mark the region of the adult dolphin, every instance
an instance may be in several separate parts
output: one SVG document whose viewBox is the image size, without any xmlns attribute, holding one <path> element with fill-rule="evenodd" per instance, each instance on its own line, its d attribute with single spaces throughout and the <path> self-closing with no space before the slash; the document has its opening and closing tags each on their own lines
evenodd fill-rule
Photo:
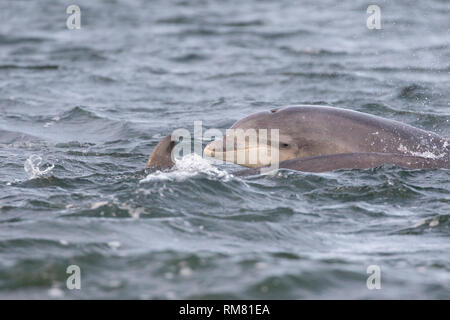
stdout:
<svg viewBox="0 0 450 320">
<path fill-rule="evenodd" d="M 435 134 L 395 121 L 346 109 L 322 106 L 299 105 L 280 108 L 253 114 L 235 123 L 230 129 L 239 129 L 219 140 L 214 141 L 207 145 L 204 151 L 204 155 L 238 162 L 237 153 L 245 154 L 244 161 L 238 164 L 255 168 L 235 173 L 241 175 L 257 174 L 266 166 L 276 162 L 278 167 L 308 172 L 319 172 L 357 168 L 362 169 L 385 165 L 395 165 L 411 169 L 434 168 L 450 168 L 450 141 Z M 258 157 L 257 162 L 249 162 L 249 155 L 252 149 L 258 151 L 262 148 L 274 145 L 269 134 L 264 142 L 244 138 L 245 144 L 236 143 L 237 132 L 245 136 L 248 130 L 260 131 L 262 129 L 279 129 L 278 154 L 276 159 L 271 158 L 271 153 L 267 152 L 264 159 Z M 147 167 L 169 168 L 173 166 L 170 154 L 175 144 L 168 135 L 155 148 L 147 163 Z"/>
<path fill-rule="evenodd" d="M 222 139 L 214 141 L 207 145 L 204 150 L 204 155 L 237 163 L 249 167 L 260 167 L 271 163 L 278 162 L 280 167 L 288 166 L 292 169 L 304 171 L 327 171 L 343 168 L 367 168 L 387 164 L 397 165 L 412 168 L 434 168 L 439 167 L 448 168 L 450 159 L 450 140 L 406 124 L 372 115 L 346 109 L 324 106 L 300 105 L 285 107 L 257 113 L 248 116 L 235 123 L 230 129 L 234 129 Z M 270 151 L 263 157 L 259 157 L 251 162 L 250 152 L 255 150 L 257 155 L 261 149 L 272 145 L 270 129 L 279 129 L 278 154 L 276 159 L 271 158 Z M 250 131 L 259 132 L 264 128 L 268 133 L 264 141 L 248 138 Z M 243 155 L 239 163 L 237 154 Z M 293 160 L 287 164 L 283 162 L 288 160 Z M 236 143 L 240 137 L 242 143 Z"/>
</svg>

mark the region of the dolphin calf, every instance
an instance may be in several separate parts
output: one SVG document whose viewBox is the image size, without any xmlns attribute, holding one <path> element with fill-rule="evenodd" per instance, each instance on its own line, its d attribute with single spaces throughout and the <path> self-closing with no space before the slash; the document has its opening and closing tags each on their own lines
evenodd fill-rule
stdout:
<svg viewBox="0 0 450 320">
<path fill-rule="evenodd" d="M 206 156 L 234 162 L 247 167 L 254 168 L 235 173 L 239 175 L 256 174 L 263 168 L 276 163 L 277 167 L 309 172 L 321 172 L 342 169 L 363 169 L 386 165 L 395 165 L 412 169 L 435 168 L 450 168 L 450 140 L 403 123 L 351 110 L 326 106 L 296 105 L 255 113 L 236 122 L 230 129 L 231 134 L 226 134 L 224 138 L 209 143 L 203 151 Z M 146 165 L 151 166 L 156 165 L 169 167 L 174 164 L 166 160 L 165 153 L 172 150 L 171 140 L 166 137 L 155 149 Z M 247 139 L 248 132 L 269 131 L 273 129 L 278 130 L 277 141 L 271 141 L 270 134 L 264 139 Z M 270 150 L 263 157 L 259 157 L 251 163 L 249 155 L 252 151 L 260 152 L 264 148 Z M 244 155 L 244 161 L 238 161 L 238 154 Z M 275 145 L 277 149 L 275 153 L 269 152 Z M 244 143 L 236 143 L 236 138 L 240 138 Z"/>
<path fill-rule="evenodd" d="M 148 168 L 161 169 L 161 170 L 171 168 L 175 164 L 172 159 L 172 151 L 176 144 L 176 142 L 171 140 L 171 136 L 167 136 L 160 140 L 160 141 L 154 149 L 149 158 L 146 165 Z"/>
</svg>

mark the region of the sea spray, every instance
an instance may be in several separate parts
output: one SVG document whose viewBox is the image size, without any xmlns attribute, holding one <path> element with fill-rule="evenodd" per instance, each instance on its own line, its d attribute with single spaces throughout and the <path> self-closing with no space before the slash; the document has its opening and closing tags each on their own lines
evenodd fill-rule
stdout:
<svg viewBox="0 0 450 320">
<path fill-rule="evenodd" d="M 45 175 L 49 173 L 53 170 L 54 166 L 54 164 L 52 164 L 45 169 L 41 170 L 40 167 L 42 163 L 42 157 L 38 155 L 33 154 L 25 161 L 24 165 L 24 169 L 27 174 L 29 179 L 34 179 Z"/>
<path fill-rule="evenodd" d="M 232 176 L 225 171 L 215 167 L 206 159 L 194 153 L 184 156 L 183 158 L 175 160 L 175 165 L 171 170 L 166 172 L 162 171 L 158 171 L 150 173 L 147 177 L 141 180 L 140 183 L 155 181 L 167 180 L 172 181 L 183 181 L 200 173 L 206 174 L 208 176 L 227 180 Z"/>
</svg>

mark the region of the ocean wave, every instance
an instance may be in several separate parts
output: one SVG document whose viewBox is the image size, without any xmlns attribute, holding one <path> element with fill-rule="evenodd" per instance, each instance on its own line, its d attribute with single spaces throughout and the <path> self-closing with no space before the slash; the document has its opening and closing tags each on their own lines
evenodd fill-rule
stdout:
<svg viewBox="0 0 450 320">
<path fill-rule="evenodd" d="M 430 89 L 422 85 L 415 84 L 411 84 L 400 89 L 398 96 L 401 98 L 409 100 L 413 100 L 428 101 L 432 99 L 432 94 L 430 91 Z"/>
<path fill-rule="evenodd" d="M 215 178 L 219 179 L 228 180 L 230 179 L 231 175 L 225 171 L 217 168 L 213 166 L 204 158 L 194 153 L 189 155 L 185 156 L 181 159 L 176 159 L 174 168 L 169 171 L 158 171 L 151 173 L 145 178 L 140 181 L 140 183 L 143 183 L 155 181 L 183 181 L 192 177 L 202 174 L 207 176 L 211 178 Z"/>
<path fill-rule="evenodd" d="M 13 131 L 7 130 L 1 130 L 0 128 L 0 144 L 5 144 L 10 146 L 8 147 L 14 147 L 24 145 L 28 145 L 30 146 L 39 143 L 43 143 L 43 140 L 36 136 L 20 132 Z"/>
<path fill-rule="evenodd" d="M 0 70 L 16 69 L 33 70 L 45 71 L 46 70 L 55 70 L 59 69 L 59 66 L 57 65 L 22 65 L 10 64 L 6 64 L 4 65 L 0 65 Z"/>
<path fill-rule="evenodd" d="M 62 113 L 63 114 L 58 115 L 58 122 L 59 120 L 66 121 L 83 121 L 95 119 L 101 119 L 103 118 L 95 113 L 95 112 L 88 110 L 88 108 L 84 106 L 76 106 Z"/>
<path fill-rule="evenodd" d="M 23 37 L 10 35 L 0 34 L 0 45 L 5 45 L 26 44 L 38 44 L 49 40 L 48 38 L 40 37 Z"/>
<path fill-rule="evenodd" d="M 441 214 L 443 215 L 438 215 L 431 217 L 423 219 L 417 222 L 412 226 L 407 228 L 401 229 L 392 234 L 409 235 L 418 235 L 423 234 L 429 232 L 441 232 L 444 234 L 448 234 L 450 227 L 450 214 Z"/>
</svg>

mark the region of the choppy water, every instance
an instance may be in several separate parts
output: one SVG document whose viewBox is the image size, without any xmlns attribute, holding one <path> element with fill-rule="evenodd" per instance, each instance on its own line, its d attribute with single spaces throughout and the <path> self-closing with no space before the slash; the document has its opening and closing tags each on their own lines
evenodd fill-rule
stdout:
<svg viewBox="0 0 450 320">
<path fill-rule="evenodd" d="M 181 127 L 192 129 L 194 120 L 202 120 L 205 128 L 226 128 L 246 114 L 294 103 L 323 104 L 345 107 L 394 119 L 450 137 L 450 48 L 449 27 L 450 5 L 447 0 L 409 1 L 259 1 L 141 0 L 89 1 L 23 1 L 1 0 L 0 11 L 0 298 L 268 298 L 272 299 L 329 298 L 450 298 L 450 174 L 448 170 L 410 171 L 392 167 L 317 174 L 281 171 L 275 176 L 239 178 L 228 175 L 236 166 L 218 166 L 196 159 L 185 159 L 174 173 L 150 173 L 143 170 L 147 157 L 160 138 Z M 82 30 L 67 30 L 65 7 L 75 3 L 82 8 Z M 66 290 L 66 267 L 73 264 L 81 267 L 82 290 Z M 381 6 L 382 30 L 367 30 L 366 10 L 369 3 Z M 380 265 L 382 290 L 367 290 L 368 265 Z"/>
</svg>

